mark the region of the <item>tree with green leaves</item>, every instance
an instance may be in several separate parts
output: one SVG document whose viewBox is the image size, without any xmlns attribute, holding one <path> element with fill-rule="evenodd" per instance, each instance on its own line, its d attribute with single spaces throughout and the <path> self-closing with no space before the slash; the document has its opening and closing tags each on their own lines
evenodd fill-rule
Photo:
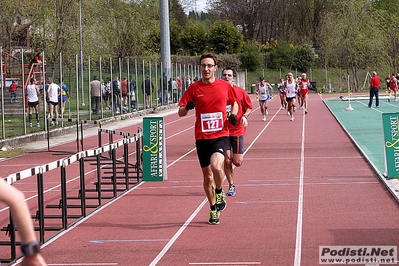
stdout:
<svg viewBox="0 0 399 266">
<path fill-rule="evenodd" d="M 333 64 L 336 66 L 345 68 L 351 74 L 353 87 L 357 90 L 360 88 L 359 81 L 358 70 L 370 68 L 376 69 L 386 63 L 387 54 L 386 45 L 386 40 L 380 27 L 378 18 L 375 14 L 380 12 L 373 7 L 371 2 L 367 0 L 353 0 L 349 1 L 344 0 L 335 2 L 334 12 L 327 14 L 324 21 L 322 37 L 323 43 L 321 53 L 323 55 L 325 67 Z"/>
<path fill-rule="evenodd" d="M 382 30 L 386 41 L 385 46 L 387 50 L 389 56 L 388 57 L 389 61 L 387 63 L 392 69 L 393 67 L 394 72 L 399 69 L 399 35 L 397 34 L 397 30 L 399 27 L 399 1 L 395 0 L 386 0 L 382 1 L 377 1 L 373 2 L 373 6 L 379 11 L 374 15 L 378 16 L 378 25 Z M 391 73 L 391 71 L 388 72 Z"/>
<path fill-rule="evenodd" d="M 209 43 L 211 48 L 215 53 L 219 54 L 232 53 L 236 53 L 240 52 L 242 47 L 243 41 L 243 36 L 234 25 L 229 21 L 226 20 L 222 21 L 217 21 L 210 27 L 209 32 Z"/>
<path fill-rule="evenodd" d="M 294 58 L 294 64 L 296 68 L 302 72 L 306 72 L 312 67 L 313 67 L 315 61 L 317 57 L 317 55 L 314 48 L 307 44 L 305 44 L 300 46 L 295 49 Z"/>
<path fill-rule="evenodd" d="M 0 27 L 0 43 L 3 49 L 3 50 L 11 52 L 13 46 L 20 46 L 24 45 L 20 43 L 16 40 L 16 35 L 18 35 L 18 26 L 21 25 L 21 17 L 26 15 L 27 11 L 25 5 L 16 5 L 14 0 L 3 0 L 0 6 L 0 18 L 1 22 Z"/>
<path fill-rule="evenodd" d="M 183 33 L 182 34 L 182 45 L 184 50 L 190 55 L 197 55 L 202 53 L 207 50 L 209 50 L 208 41 L 208 36 L 207 31 L 204 25 L 195 22 L 191 22 L 185 29 Z"/>
<path fill-rule="evenodd" d="M 261 68 L 263 61 L 263 54 L 261 54 L 256 43 L 254 41 L 252 42 L 247 42 L 244 44 L 243 51 L 240 56 L 241 60 L 241 67 L 250 71 L 255 71 L 260 68 Z"/>
<path fill-rule="evenodd" d="M 283 41 L 281 42 L 275 42 L 273 46 L 270 49 L 268 62 L 268 67 L 275 69 L 284 68 L 289 68 L 293 65 L 294 61 L 294 56 L 295 50 L 293 45 L 287 42 Z"/>
</svg>

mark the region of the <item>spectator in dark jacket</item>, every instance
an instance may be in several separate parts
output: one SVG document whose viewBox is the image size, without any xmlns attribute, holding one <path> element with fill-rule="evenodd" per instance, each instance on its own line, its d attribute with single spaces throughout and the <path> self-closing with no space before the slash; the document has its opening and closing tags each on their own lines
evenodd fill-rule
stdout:
<svg viewBox="0 0 399 266">
<path fill-rule="evenodd" d="M 118 106 L 119 106 L 121 102 L 120 93 L 120 86 L 119 77 L 117 76 L 115 76 L 113 81 L 112 82 L 112 92 L 113 96 L 112 98 L 113 112 L 117 114 L 119 113 L 119 109 Z"/>
<path fill-rule="evenodd" d="M 154 91 L 154 86 L 152 82 L 149 77 L 150 76 L 147 76 L 142 85 L 142 89 L 144 94 L 145 94 L 146 108 L 149 108 L 150 106 L 151 93 L 155 92 Z"/>
</svg>

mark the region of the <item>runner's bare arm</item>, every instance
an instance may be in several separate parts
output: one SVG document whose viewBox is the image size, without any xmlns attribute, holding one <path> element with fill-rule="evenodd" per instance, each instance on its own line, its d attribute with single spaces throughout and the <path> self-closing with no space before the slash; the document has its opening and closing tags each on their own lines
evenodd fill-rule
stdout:
<svg viewBox="0 0 399 266">
<path fill-rule="evenodd" d="M 6 203 L 10 207 L 11 211 L 12 217 L 16 224 L 20 235 L 22 244 L 36 243 L 37 241 L 36 235 L 33 226 L 32 219 L 30 213 L 29 208 L 25 200 L 24 194 L 13 186 L 7 184 L 4 180 L 0 178 L 0 201 Z M 36 253 L 29 256 L 25 256 L 24 261 L 21 265 L 28 265 L 37 266 L 46 265 L 44 260 L 40 253 Z"/>
<path fill-rule="evenodd" d="M 238 103 L 235 101 L 232 106 L 231 113 L 232 114 L 237 115 L 238 111 Z"/>
<path fill-rule="evenodd" d="M 185 107 L 186 106 L 180 106 L 178 110 L 178 115 L 181 117 L 187 115 L 188 111 Z"/>
</svg>

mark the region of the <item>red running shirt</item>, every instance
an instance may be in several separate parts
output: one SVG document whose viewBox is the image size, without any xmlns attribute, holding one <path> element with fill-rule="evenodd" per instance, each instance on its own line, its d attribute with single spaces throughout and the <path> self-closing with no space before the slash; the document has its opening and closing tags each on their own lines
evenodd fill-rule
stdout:
<svg viewBox="0 0 399 266">
<path fill-rule="evenodd" d="M 300 92 L 301 95 L 306 95 L 308 92 L 308 88 L 309 84 L 310 84 L 308 79 L 304 80 L 302 78 L 299 84 Z"/>
<path fill-rule="evenodd" d="M 252 109 L 252 103 L 250 98 L 246 91 L 240 87 L 234 85 L 233 90 L 234 88 L 235 94 L 236 92 L 237 102 L 239 107 L 237 115 L 237 123 L 235 126 L 228 122 L 229 134 L 231 136 L 244 136 L 246 132 L 246 127 L 245 127 L 240 123 L 242 116 L 245 112 L 248 109 Z M 227 111 L 230 111 L 231 107 L 232 106 L 228 106 Z"/>
<path fill-rule="evenodd" d="M 390 89 L 392 90 L 396 90 L 397 86 L 396 82 L 396 78 L 392 77 L 391 76 L 390 83 Z"/>
<path fill-rule="evenodd" d="M 195 113 L 196 117 L 195 128 L 195 140 L 204 139 L 214 139 L 229 136 L 229 132 L 227 122 L 226 106 L 235 102 L 236 100 L 236 95 L 234 90 L 231 85 L 227 82 L 216 78 L 212 84 L 205 84 L 200 80 L 191 84 L 187 89 L 178 104 L 180 107 L 185 106 L 190 100 L 196 102 Z"/>
</svg>

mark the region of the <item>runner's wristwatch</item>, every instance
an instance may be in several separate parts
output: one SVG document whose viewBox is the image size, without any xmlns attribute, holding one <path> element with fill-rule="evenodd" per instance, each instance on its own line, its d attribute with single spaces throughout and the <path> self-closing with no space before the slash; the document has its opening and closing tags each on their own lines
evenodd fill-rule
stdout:
<svg viewBox="0 0 399 266">
<path fill-rule="evenodd" d="M 22 253 L 26 256 L 33 256 L 39 253 L 40 251 L 40 242 L 38 241 L 33 241 L 26 244 L 21 245 L 21 249 Z"/>
</svg>

